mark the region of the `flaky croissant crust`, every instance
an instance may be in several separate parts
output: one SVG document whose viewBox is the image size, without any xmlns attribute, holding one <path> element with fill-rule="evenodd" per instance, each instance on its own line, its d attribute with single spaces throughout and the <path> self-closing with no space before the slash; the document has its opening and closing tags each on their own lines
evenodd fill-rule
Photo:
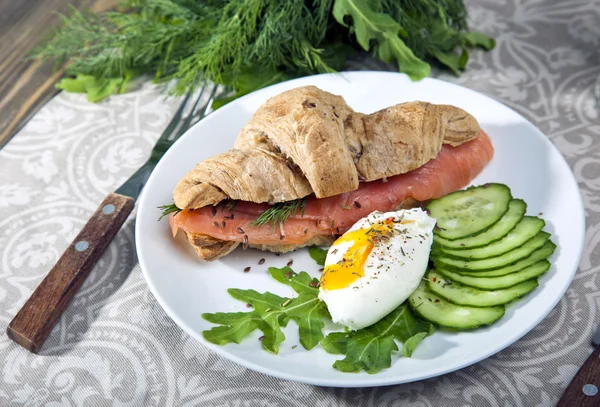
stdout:
<svg viewBox="0 0 600 407">
<path fill-rule="evenodd" d="M 404 173 L 420 167 L 437 156 L 443 144 L 459 145 L 476 137 L 480 129 L 476 119 L 460 108 L 448 105 L 437 105 L 425 102 L 412 102 L 399 104 L 368 115 L 354 112 L 341 97 L 312 86 L 305 86 L 286 91 L 270 99 L 260 107 L 238 136 L 233 149 L 201 162 L 180 180 L 174 191 L 175 204 L 180 208 L 198 208 L 216 204 L 225 199 L 274 203 L 294 200 L 314 193 L 318 199 L 358 189 L 359 181 L 371 181 Z"/>
</svg>

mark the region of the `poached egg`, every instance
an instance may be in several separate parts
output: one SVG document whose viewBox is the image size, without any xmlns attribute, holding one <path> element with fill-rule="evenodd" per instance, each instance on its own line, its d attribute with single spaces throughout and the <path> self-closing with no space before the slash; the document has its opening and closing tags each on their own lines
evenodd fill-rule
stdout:
<svg viewBox="0 0 600 407">
<path fill-rule="evenodd" d="M 433 239 L 432 232 L 436 221 L 419 208 L 391 212 L 374 212 L 357 222 L 330 247 L 326 258 L 324 271 L 320 281 L 319 298 L 326 303 L 333 322 L 339 323 L 353 330 L 364 328 L 379 321 L 406 300 L 418 286 L 426 271 Z"/>
</svg>

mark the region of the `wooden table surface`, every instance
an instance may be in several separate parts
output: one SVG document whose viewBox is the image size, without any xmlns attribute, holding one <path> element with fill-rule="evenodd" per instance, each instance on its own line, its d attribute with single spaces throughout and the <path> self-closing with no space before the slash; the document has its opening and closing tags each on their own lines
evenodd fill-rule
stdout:
<svg viewBox="0 0 600 407">
<path fill-rule="evenodd" d="M 57 12 L 67 14 L 69 5 L 80 7 L 87 7 L 95 11 L 101 11 L 114 7 L 119 0 L 0 0 L 0 148 L 26 123 L 33 114 L 57 92 L 54 85 L 63 74 L 64 66 L 53 70 L 53 64 L 28 59 L 28 54 L 34 47 L 50 35 L 58 23 Z"/>
</svg>

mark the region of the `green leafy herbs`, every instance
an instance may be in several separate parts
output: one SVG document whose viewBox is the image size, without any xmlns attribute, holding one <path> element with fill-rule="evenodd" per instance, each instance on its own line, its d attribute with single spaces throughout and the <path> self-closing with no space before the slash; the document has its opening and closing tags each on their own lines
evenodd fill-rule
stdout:
<svg viewBox="0 0 600 407">
<path fill-rule="evenodd" d="M 183 210 L 179 208 L 174 204 L 169 204 L 167 205 L 163 205 L 158 207 L 162 212 L 159 218 L 158 217 L 158 221 L 162 220 L 165 216 L 167 216 L 173 213 L 176 215 Z"/>
<path fill-rule="evenodd" d="M 233 212 L 234 212 L 237 207 L 239 201 L 235 200 L 226 200 L 228 201 L 223 201 L 225 207 L 228 211 Z"/>
<path fill-rule="evenodd" d="M 495 40 L 481 33 L 475 32 L 468 32 L 463 35 L 464 41 L 470 46 L 475 47 L 479 47 L 487 51 L 492 50 L 495 46 Z"/>
<path fill-rule="evenodd" d="M 429 74 L 429 62 L 438 61 L 457 73 L 464 68 L 468 59 L 467 47 L 492 48 L 494 41 L 481 34 L 468 31 L 467 14 L 463 0 L 295 0 L 267 2 L 260 0 L 191 1 L 187 0 L 123 0 L 120 10 L 96 14 L 71 8 L 69 15 L 61 17 L 61 26 L 45 44 L 34 51 L 34 58 L 55 60 L 59 64 L 68 61 L 67 73 L 85 85 L 64 82 L 59 86 L 68 91 L 86 92 L 91 100 L 96 101 L 111 94 L 124 91 L 131 76 L 149 74 L 157 81 L 177 80 L 172 92 L 182 94 L 198 85 L 198 77 L 223 84 L 233 89 L 233 93 L 217 101 L 217 107 L 237 97 L 273 83 L 308 74 L 331 72 L 342 69 L 346 61 L 362 48 L 385 62 L 395 62 L 400 70 L 416 80 Z"/>
<path fill-rule="evenodd" d="M 284 298 L 268 292 L 261 294 L 254 290 L 228 289 L 229 294 L 234 298 L 249 304 L 255 309 L 250 312 L 203 314 L 203 318 L 212 323 L 222 325 L 203 332 L 204 338 L 210 342 L 221 345 L 232 342 L 237 343 L 256 330 L 262 331 L 263 335 L 261 340 L 263 348 L 273 353 L 278 354 L 280 344 L 284 341 L 285 337 L 281 329 L 286 326 L 290 319 L 295 321 L 299 328 L 300 342 L 305 349 L 311 349 L 318 344 L 323 337 L 324 321 L 329 317 L 324 303 L 318 299 L 318 280 L 311 278 L 306 272 L 296 273 L 288 267 L 280 268 L 269 268 L 269 273 L 278 281 L 290 286 L 299 295 L 294 298 Z"/>
<path fill-rule="evenodd" d="M 354 372 L 365 371 L 371 375 L 391 366 L 392 353 L 398 351 L 398 346 L 395 340 L 405 342 L 402 350 L 404 357 L 410 357 L 416 347 L 424 337 L 428 335 L 433 329 L 431 323 L 420 321 L 414 317 L 406 304 L 403 304 L 374 325 L 352 332 L 334 332 L 327 335 L 321 342 L 322 347 L 329 353 L 345 355 L 345 358 L 335 362 L 333 367 L 343 372 Z"/>
<path fill-rule="evenodd" d="M 262 331 L 261 342 L 263 348 L 273 353 L 277 354 L 285 338 L 282 328 L 291 320 L 295 321 L 299 330 L 300 342 L 305 349 L 309 350 L 320 344 L 329 353 L 346 355 L 343 359 L 336 361 L 332 367 L 343 372 L 354 372 L 365 371 L 369 373 L 376 373 L 391 366 L 392 354 L 399 349 L 396 340 L 403 342 L 402 353 L 405 357 L 410 357 L 417 346 L 427 335 L 433 333 L 433 325 L 415 318 L 406 304 L 401 305 L 380 321 L 369 327 L 356 331 L 330 333 L 324 337 L 325 322 L 331 320 L 325 304 L 318 299 L 318 280 L 312 278 L 305 272 L 296 273 L 289 267 L 282 268 L 269 268 L 270 275 L 276 280 L 291 287 L 299 296 L 292 298 L 282 297 L 268 292 L 260 293 L 254 290 L 228 289 L 229 294 L 236 299 L 251 305 L 254 309 L 249 312 L 241 312 L 202 314 L 204 320 L 220 325 L 202 332 L 205 339 L 216 344 L 238 343 L 257 330 Z"/>
<path fill-rule="evenodd" d="M 93 102 L 98 102 L 113 94 L 121 94 L 126 91 L 128 83 L 132 77 L 131 75 L 127 75 L 123 78 L 99 78 L 89 75 L 77 74 L 75 78 L 64 78 L 55 85 L 59 89 L 74 93 L 86 93 L 88 101 Z"/>
<path fill-rule="evenodd" d="M 319 265 L 324 266 L 328 250 L 316 246 L 313 246 L 309 247 L 309 254 L 312 259 Z"/>
<path fill-rule="evenodd" d="M 273 230 L 277 226 L 282 225 L 290 216 L 294 216 L 299 213 L 302 217 L 306 206 L 306 198 L 296 200 L 287 202 L 277 203 L 266 210 L 257 218 L 251 224 L 255 226 L 271 225 Z"/>
<path fill-rule="evenodd" d="M 345 22 L 346 16 L 350 16 L 352 20 L 352 26 L 358 42 L 363 49 L 367 51 L 371 50 L 371 41 L 375 42 L 375 51 L 381 60 L 388 63 L 396 61 L 400 71 L 404 72 L 414 79 L 420 79 L 429 75 L 430 71 L 429 65 L 415 56 L 411 49 L 405 44 L 399 36 L 401 32 L 407 35 L 403 28 L 390 15 L 380 12 L 375 12 L 365 0 L 336 0 L 333 10 L 333 15 L 337 22 L 345 26 L 350 27 Z"/>
</svg>

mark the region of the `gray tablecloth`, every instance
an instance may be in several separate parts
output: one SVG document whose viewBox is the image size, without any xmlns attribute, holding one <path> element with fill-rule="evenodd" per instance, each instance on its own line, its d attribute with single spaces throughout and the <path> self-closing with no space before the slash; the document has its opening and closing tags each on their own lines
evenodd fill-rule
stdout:
<svg viewBox="0 0 600 407">
<path fill-rule="evenodd" d="M 600 113 L 592 91 L 599 74 L 600 1 L 579 0 L 559 1 L 510 1 L 482 0 L 470 2 L 472 26 L 495 37 L 498 45 L 492 53 L 474 52 L 467 72 L 459 78 L 443 74 L 442 78 L 493 96 L 530 118 L 564 154 L 576 176 L 584 198 L 587 218 L 587 241 L 580 268 L 570 289 L 552 313 L 527 336 L 496 356 L 452 374 L 412 384 L 366 389 L 322 388 L 275 379 L 243 368 L 216 355 L 189 337 L 167 317 L 146 287 L 134 250 L 133 215 L 115 239 L 62 318 L 39 355 L 31 354 L 0 336 L 0 405 L 55 406 L 87 405 L 212 406 L 552 406 L 591 350 L 590 339 L 597 323 L 599 306 L 600 232 Z M 62 93 L 48 103 L 0 153 L 0 320 L 6 326 L 103 198 L 141 165 L 178 104 L 178 100 L 164 100 L 159 88 L 147 84 L 136 92 L 91 105 L 82 96 Z M 360 68 L 378 68 L 376 62 L 362 61 Z"/>
</svg>

